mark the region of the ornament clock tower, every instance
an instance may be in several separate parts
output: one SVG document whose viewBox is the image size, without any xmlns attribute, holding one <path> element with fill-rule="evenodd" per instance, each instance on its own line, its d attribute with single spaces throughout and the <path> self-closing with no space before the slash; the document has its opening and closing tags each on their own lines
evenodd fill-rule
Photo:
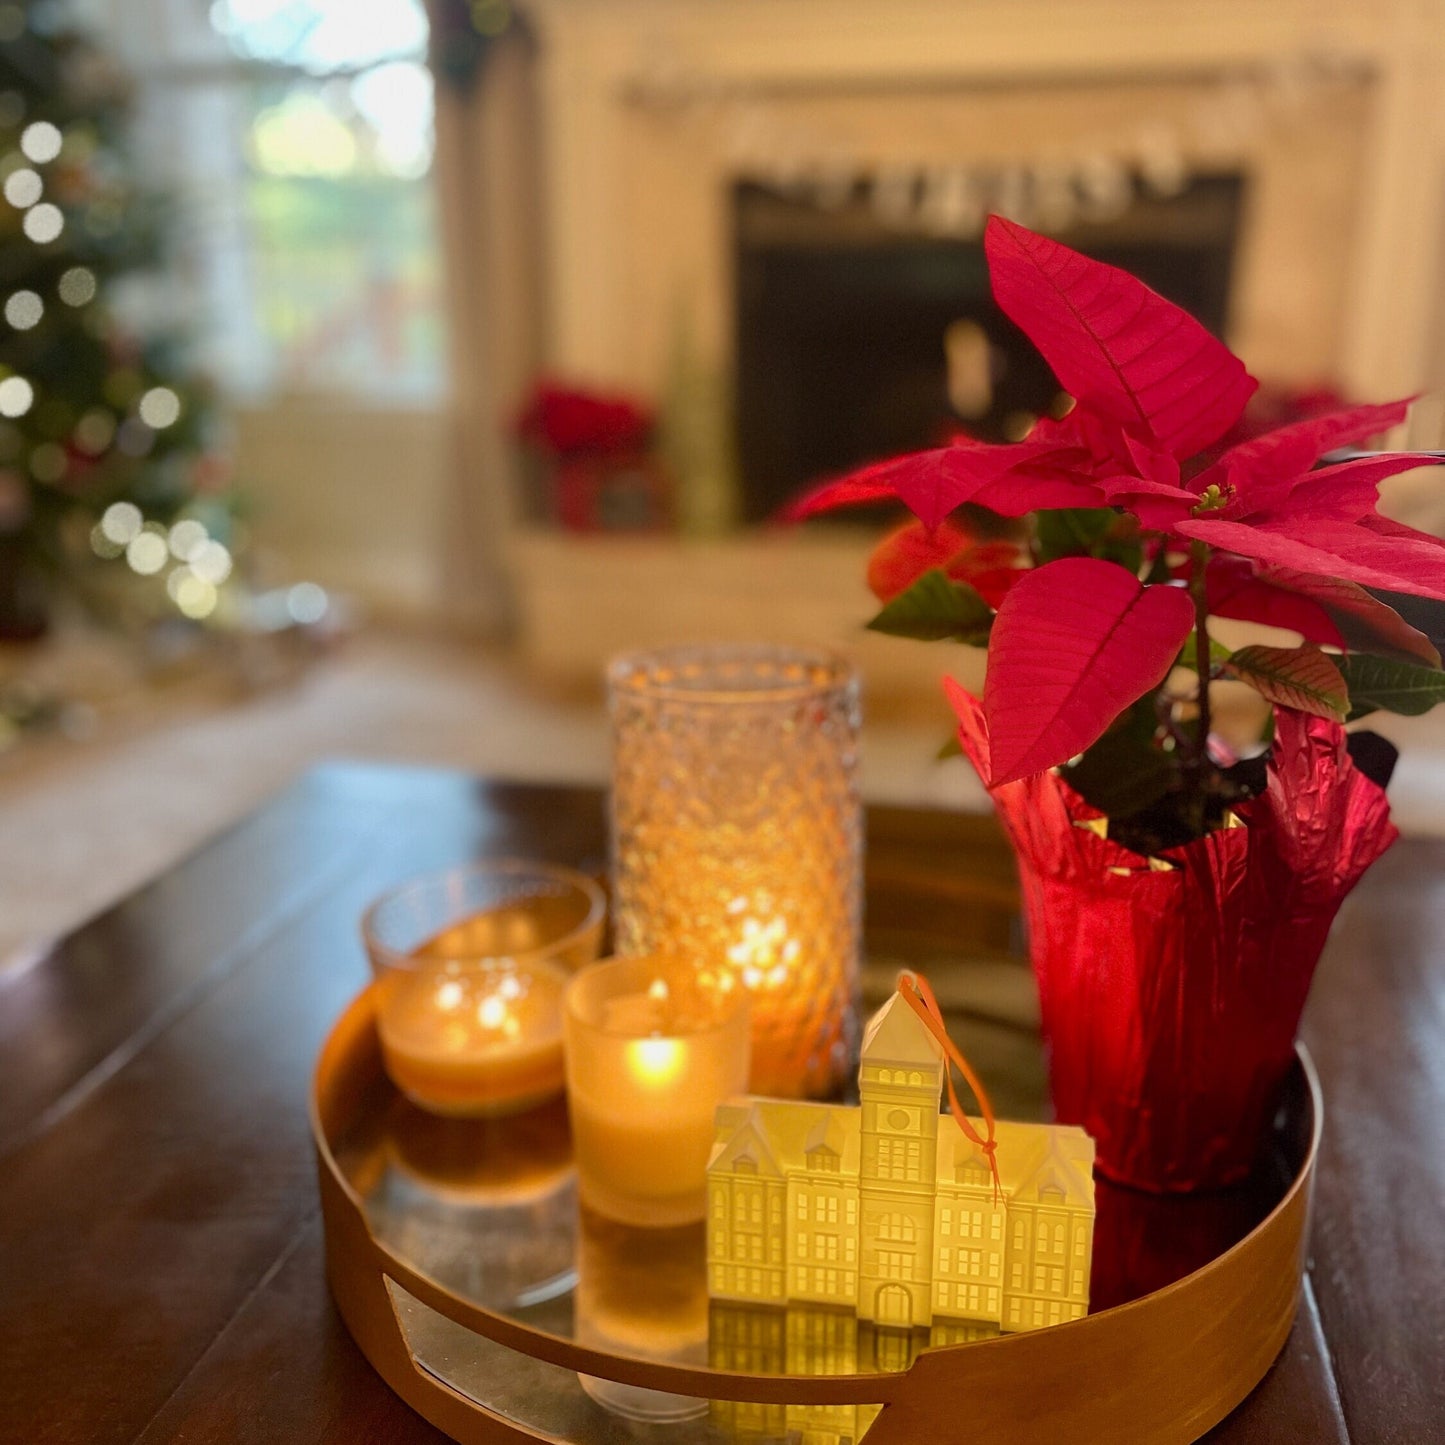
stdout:
<svg viewBox="0 0 1445 1445">
<path fill-rule="evenodd" d="M 863 1042 L 860 1072 L 861 1120 L 860 1190 L 862 1243 L 858 1311 L 861 1318 L 902 1329 L 931 1323 L 931 1291 L 939 1102 L 944 1067 L 940 1048 L 897 994 L 871 1020 Z"/>
</svg>

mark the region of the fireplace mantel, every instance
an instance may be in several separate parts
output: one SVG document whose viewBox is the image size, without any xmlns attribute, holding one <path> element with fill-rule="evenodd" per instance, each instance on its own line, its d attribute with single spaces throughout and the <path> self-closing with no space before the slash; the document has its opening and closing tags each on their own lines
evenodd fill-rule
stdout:
<svg viewBox="0 0 1445 1445">
<path fill-rule="evenodd" d="M 1356 147 L 1359 157 L 1340 209 L 1310 235 L 1285 226 L 1289 257 L 1245 245 L 1242 303 L 1230 337 L 1256 369 L 1300 380 L 1327 370 L 1348 388 L 1372 396 L 1418 389 L 1432 368 L 1432 316 L 1422 303 L 1439 262 L 1445 132 L 1437 99 L 1445 69 L 1445 35 L 1434 0 L 1149 0 L 832 0 L 825 6 L 810 0 L 525 0 L 538 38 L 538 76 L 544 151 L 546 363 L 571 373 L 655 390 L 680 294 L 694 299 L 697 343 L 719 364 L 726 364 L 729 281 L 719 224 L 728 157 L 654 98 L 669 76 L 700 78 L 809 114 L 853 100 L 905 97 L 931 87 L 1068 96 L 1105 81 L 1183 96 L 1233 70 L 1268 67 L 1291 55 L 1326 53 L 1361 76 L 1355 114 L 1319 117 L 1343 132 L 1321 137 L 1321 148 Z M 1311 269 L 1322 250 L 1325 288 L 1293 284 L 1283 296 L 1257 277 Z M 1286 176 L 1262 176 L 1260 204 L 1296 215 Z M 960 133 L 953 151 L 965 161 L 989 140 Z M 907 154 L 907 136 L 879 137 L 878 155 Z M 1327 338 L 1318 324 L 1321 295 L 1330 300 Z M 1287 339 L 1301 325 L 1311 338 L 1302 346 Z"/>
<path fill-rule="evenodd" d="M 1179 114 L 1230 75 L 1264 73 L 1292 56 L 1330 56 L 1340 85 L 1287 134 L 1228 138 L 1189 157 L 1196 166 L 1245 172 L 1250 184 L 1227 336 L 1258 375 L 1297 385 L 1329 378 L 1351 394 L 1374 399 L 1445 386 L 1445 345 L 1436 300 L 1445 245 L 1445 34 L 1434 0 L 856 0 L 516 0 L 530 31 L 522 105 L 533 118 L 537 151 L 506 166 L 512 191 L 492 189 L 486 203 L 500 264 L 489 280 L 497 320 L 491 369 L 505 414 L 538 370 L 658 396 L 682 327 L 696 363 L 724 378 L 732 366 L 731 185 L 747 176 L 723 127 L 709 120 L 708 96 L 747 97 L 824 135 L 841 134 L 872 164 L 986 164 L 1044 153 L 1051 135 L 1117 131 L 1131 112 Z M 666 542 L 537 537 L 520 531 L 509 553 L 524 636 L 535 653 L 556 652 L 561 618 L 568 618 L 569 665 L 588 671 L 608 650 L 652 635 L 661 590 L 689 585 Z M 863 614 L 850 582 L 857 544 L 818 542 L 807 571 L 814 601 L 852 622 Z M 761 631 L 786 612 L 791 563 L 768 544 L 755 562 L 770 581 L 754 614 L 742 596 L 728 612 L 728 631 Z M 695 553 L 690 571 L 728 573 L 739 560 Z M 522 236 L 514 216 L 530 217 L 535 229 Z M 594 602 L 613 581 L 606 608 Z"/>
</svg>

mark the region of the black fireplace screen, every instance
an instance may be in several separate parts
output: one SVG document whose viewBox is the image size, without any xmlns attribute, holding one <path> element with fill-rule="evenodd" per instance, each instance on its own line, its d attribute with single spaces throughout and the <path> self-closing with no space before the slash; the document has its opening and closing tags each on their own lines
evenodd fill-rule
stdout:
<svg viewBox="0 0 1445 1445">
<path fill-rule="evenodd" d="M 736 408 L 745 518 L 764 521 L 807 486 L 872 459 L 933 444 L 962 427 L 988 440 L 1018 439 L 1036 417 L 1064 405 L 1056 380 L 1028 341 L 993 304 L 980 242 L 918 236 L 884 228 L 861 195 L 834 210 L 789 200 L 754 184 L 739 184 L 734 193 L 737 271 Z M 1231 275 L 1245 191 L 1244 178 L 1236 174 L 1196 178 L 1187 190 L 1167 199 L 1140 200 L 1118 219 L 1057 233 L 1060 240 L 1106 262 L 1125 267 L 1221 335 L 1227 325 Z"/>
</svg>

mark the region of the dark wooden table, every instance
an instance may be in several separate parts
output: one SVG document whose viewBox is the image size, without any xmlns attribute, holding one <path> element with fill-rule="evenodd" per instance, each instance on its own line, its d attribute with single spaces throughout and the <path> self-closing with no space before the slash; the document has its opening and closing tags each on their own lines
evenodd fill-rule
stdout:
<svg viewBox="0 0 1445 1445">
<path fill-rule="evenodd" d="M 407 875 L 480 855 L 511 853 L 603 867 L 604 801 L 594 790 L 491 785 L 451 775 L 371 766 L 321 769 L 147 888 L 73 933 L 41 965 L 0 983 L 0 1441 L 105 1445 L 109 1442 L 434 1442 L 443 1439 L 390 1394 L 352 1343 L 327 1296 L 305 1103 L 314 1054 L 331 1021 L 367 978 L 356 922 L 368 899 Z M 1291 1343 L 1260 1389 L 1209 1438 L 1218 1445 L 1387 1445 L 1445 1442 L 1445 968 L 1445 843 L 1405 841 L 1392 850 L 1346 905 L 1319 973 L 1305 1028 L 1327 1095 L 1327 1125 L 1308 1287 Z M 989 820 L 881 809 L 870 815 L 870 938 L 891 953 L 952 924 L 977 930 L 984 948 L 1008 941 L 989 934 L 1011 895 L 1010 864 Z"/>
</svg>

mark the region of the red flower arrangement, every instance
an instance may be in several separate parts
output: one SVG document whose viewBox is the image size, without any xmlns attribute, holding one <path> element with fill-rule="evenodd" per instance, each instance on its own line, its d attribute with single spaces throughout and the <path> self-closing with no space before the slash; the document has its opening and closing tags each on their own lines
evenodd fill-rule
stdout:
<svg viewBox="0 0 1445 1445">
<path fill-rule="evenodd" d="M 545 380 L 538 382 L 516 424 L 519 437 L 556 457 L 626 453 L 641 447 L 654 427 L 653 413 L 629 397 L 601 394 Z"/>
<path fill-rule="evenodd" d="M 669 475 L 648 447 L 655 423 L 654 412 L 629 397 L 592 392 L 546 380 L 538 382 L 517 421 L 517 435 L 537 453 L 542 463 L 537 479 L 549 520 L 572 532 L 645 531 L 666 526 L 671 509 Z"/>
<path fill-rule="evenodd" d="M 1256 384 L 1236 357 L 1195 320 L 1127 274 L 994 216 L 984 238 L 996 301 L 1035 344 L 1076 404 L 1063 419 L 1043 419 L 1020 444 L 992 445 L 969 439 L 878 463 L 814 491 L 792 509 L 797 517 L 896 496 L 917 519 L 879 544 L 868 577 L 884 606 L 869 626 L 888 633 L 988 647 L 982 700 L 950 686 L 962 746 L 989 787 L 1017 854 L 1058 1117 L 1094 1134 L 1104 1174 L 1149 1189 L 1189 1189 L 1233 1182 L 1254 1166 L 1292 1053 L 1295 1030 L 1326 933 L 1344 895 L 1394 838 L 1380 772 L 1341 724 L 1378 708 L 1418 714 L 1445 697 L 1445 675 L 1435 646 L 1367 587 L 1445 600 L 1445 543 L 1378 515 L 1379 482 L 1437 457 L 1381 453 L 1316 467 L 1323 454 L 1373 436 L 1403 419 L 1408 402 L 1360 406 L 1302 420 L 1208 454 L 1238 423 Z M 1210 683 L 1225 678 L 1248 683 L 1274 705 L 1269 751 L 1240 761 L 1211 732 Z M 1299 645 L 1223 648 L 1207 631 L 1212 614 L 1294 630 Z M 1019 521 L 1010 539 L 982 538 L 953 514 L 967 503 Z"/>
</svg>

